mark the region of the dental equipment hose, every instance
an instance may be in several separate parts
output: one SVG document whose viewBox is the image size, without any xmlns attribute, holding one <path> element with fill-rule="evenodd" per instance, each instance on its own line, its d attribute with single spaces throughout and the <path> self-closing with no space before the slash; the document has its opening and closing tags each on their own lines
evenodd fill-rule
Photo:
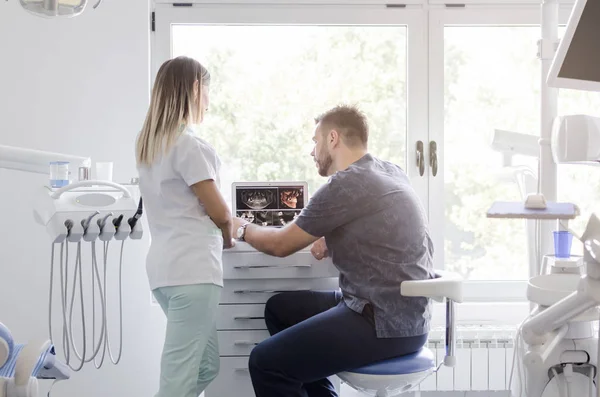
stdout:
<svg viewBox="0 0 600 397">
<path fill-rule="evenodd" d="M 511 390 L 514 377 L 515 363 L 517 367 L 517 372 L 519 379 L 519 397 L 523 397 L 523 388 L 525 391 L 524 397 L 528 397 L 527 386 L 527 377 L 526 368 L 522 368 L 524 356 L 525 344 L 521 334 L 521 330 L 526 321 L 533 317 L 537 313 L 537 309 L 530 313 L 527 318 L 523 320 L 517 328 L 514 348 L 508 386 L 508 397 L 512 395 L 512 390 Z"/>
<path fill-rule="evenodd" d="M 62 323 L 62 334 L 63 351 L 66 363 L 72 370 L 77 372 L 83 368 L 84 364 L 93 361 L 96 368 L 100 368 L 103 364 L 107 348 L 111 362 L 115 365 L 119 363 L 122 353 L 123 330 L 122 281 L 122 272 L 124 241 L 121 241 L 118 281 L 119 293 L 118 297 L 119 313 L 119 349 L 116 358 L 112 351 L 108 327 L 107 284 L 107 277 L 109 242 L 104 242 L 103 251 L 103 277 L 101 277 L 98 265 L 95 241 L 91 243 L 92 260 L 92 344 L 91 355 L 87 356 L 88 352 L 88 346 L 82 264 L 81 242 L 77 242 L 77 247 L 71 294 L 69 299 L 69 243 L 61 243 L 60 256 L 60 270 L 61 302 L 63 318 Z M 75 292 L 79 289 L 81 312 L 81 329 L 83 340 L 82 354 L 78 350 L 74 340 L 73 317 L 75 302 Z M 51 255 L 49 299 L 49 317 L 48 321 L 50 341 L 54 344 L 52 328 L 52 312 L 55 258 L 55 244 L 52 244 Z M 96 321 L 96 288 L 98 292 L 100 305 L 99 337 L 96 341 L 97 326 Z M 71 352 L 72 350 L 79 361 L 79 365 L 71 365 Z M 100 362 L 95 361 L 101 351 Z"/>
<path fill-rule="evenodd" d="M 108 331 L 108 319 L 106 315 L 104 320 L 105 330 L 105 340 L 101 362 L 98 364 L 94 361 L 97 369 L 101 367 L 107 349 L 108 351 L 111 362 L 115 365 L 119 363 L 122 356 L 123 338 L 123 316 L 122 293 L 122 269 L 124 245 L 124 241 L 122 240 L 120 250 L 120 258 L 118 282 L 119 286 L 119 296 L 118 300 L 119 308 L 119 351 L 116 359 L 114 358 L 111 347 L 110 339 L 110 335 Z M 107 282 L 107 266 L 109 242 L 104 242 L 104 283 L 105 287 Z M 105 307 L 107 301 L 106 288 L 104 288 L 104 297 L 103 297 Z"/>
</svg>

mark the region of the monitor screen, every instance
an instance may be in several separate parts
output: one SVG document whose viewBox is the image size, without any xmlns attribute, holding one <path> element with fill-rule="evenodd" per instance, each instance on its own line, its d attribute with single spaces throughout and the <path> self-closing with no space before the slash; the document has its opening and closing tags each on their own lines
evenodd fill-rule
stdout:
<svg viewBox="0 0 600 397">
<path fill-rule="evenodd" d="M 563 88 L 592 91 L 600 91 L 600 0 L 577 0 L 573 8 L 564 36 L 561 40 L 548 75 L 547 82 L 550 87 Z"/>
<path fill-rule="evenodd" d="M 305 204 L 306 198 L 306 186 L 300 185 L 288 185 L 278 186 L 274 183 L 267 186 L 257 184 L 256 186 L 243 185 L 234 187 L 235 192 L 234 205 L 234 209 L 237 217 L 244 219 L 249 222 L 262 226 L 281 227 L 292 221 L 299 215 Z"/>
<path fill-rule="evenodd" d="M 558 77 L 562 78 L 596 82 L 600 82 L 600 1 L 596 0 L 588 0 L 583 7 L 579 20 L 574 28 L 572 37 L 568 46 L 562 63 L 559 68 Z"/>
</svg>

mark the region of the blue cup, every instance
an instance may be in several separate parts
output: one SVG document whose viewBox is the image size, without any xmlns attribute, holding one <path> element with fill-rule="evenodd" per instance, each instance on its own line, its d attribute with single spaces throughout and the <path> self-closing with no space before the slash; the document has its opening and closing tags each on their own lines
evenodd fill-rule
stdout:
<svg viewBox="0 0 600 397">
<path fill-rule="evenodd" d="M 554 231 L 554 240 L 555 258 L 569 258 L 571 249 L 573 235 L 567 231 Z"/>
</svg>

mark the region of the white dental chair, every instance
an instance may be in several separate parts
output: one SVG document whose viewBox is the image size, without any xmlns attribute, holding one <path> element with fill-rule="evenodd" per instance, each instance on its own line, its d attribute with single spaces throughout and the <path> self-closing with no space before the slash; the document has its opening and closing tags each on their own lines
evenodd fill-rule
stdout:
<svg viewBox="0 0 600 397">
<path fill-rule="evenodd" d="M 423 380 L 438 370 L 441 365 L 436 366 L 434 353 L 424 346 L 419 352 L 378 362 L 350 371 L 343 372 L 338 374 L 339 378 L 353 388 L 370 396 L 383 397 L 391 397 L 414 390 Z M 456 303 L 461 303 L 463 299 L 462 291 L 463 281 L 458 275 L 446 272 L 436 271 L 436 279 L 413 281 L 406 281 L 401 283 L 401 295 L 409 297 L 426 297 L 441 302 L 446 301 L 446 354 L 443 364 L 449 367 L 455 366 Z"/>
<path fill-rule="evenodd" d="M 38 397 L 38 379 L 47 379 L 64 380 L 70 378 L 70 369 L 56 358 L 54 348 L 49 340 L 29 343 L 25 345 L 21 344 L 15 344 L 11 334 L 7 327 L 0 323 L 0 397 Z"/>
</svg>

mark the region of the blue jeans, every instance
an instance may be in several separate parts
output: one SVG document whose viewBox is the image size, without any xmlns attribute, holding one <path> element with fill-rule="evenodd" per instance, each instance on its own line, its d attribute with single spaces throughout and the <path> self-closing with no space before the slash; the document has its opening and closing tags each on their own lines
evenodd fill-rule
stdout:
<svg viewBox="0 0 600 397">
<path fill-rule="evenodd" d="M 157 397 L 198 397 L 219 372 L 219 352 L 216 329 L 216 316 L 222 288 L 212 284 L 197 284 L 193 285 L 164 287 L 153 290 L 153 294 L 160 305 L 167 318 L 166 336 L 161 359 L 160 387 Z"/>
<path fill-rule="evenodd" d="M 427 335 L 402 338 L 377 338 L 372 317 L 367 309 L 362 315 L 346 307 L 339 292 L 298 291 L 282 293 L 271 298 L 267 303 L 265 311 L 265 321 L 272 337 L 262 342 L 252 350 L 249 362 L 249 368 L 256 397 L 338 397 L 333 384 L 326 378 L 340 372 L 354 369 L 378 361 L 416 352 L 426 343 Z"/>
</svg>

